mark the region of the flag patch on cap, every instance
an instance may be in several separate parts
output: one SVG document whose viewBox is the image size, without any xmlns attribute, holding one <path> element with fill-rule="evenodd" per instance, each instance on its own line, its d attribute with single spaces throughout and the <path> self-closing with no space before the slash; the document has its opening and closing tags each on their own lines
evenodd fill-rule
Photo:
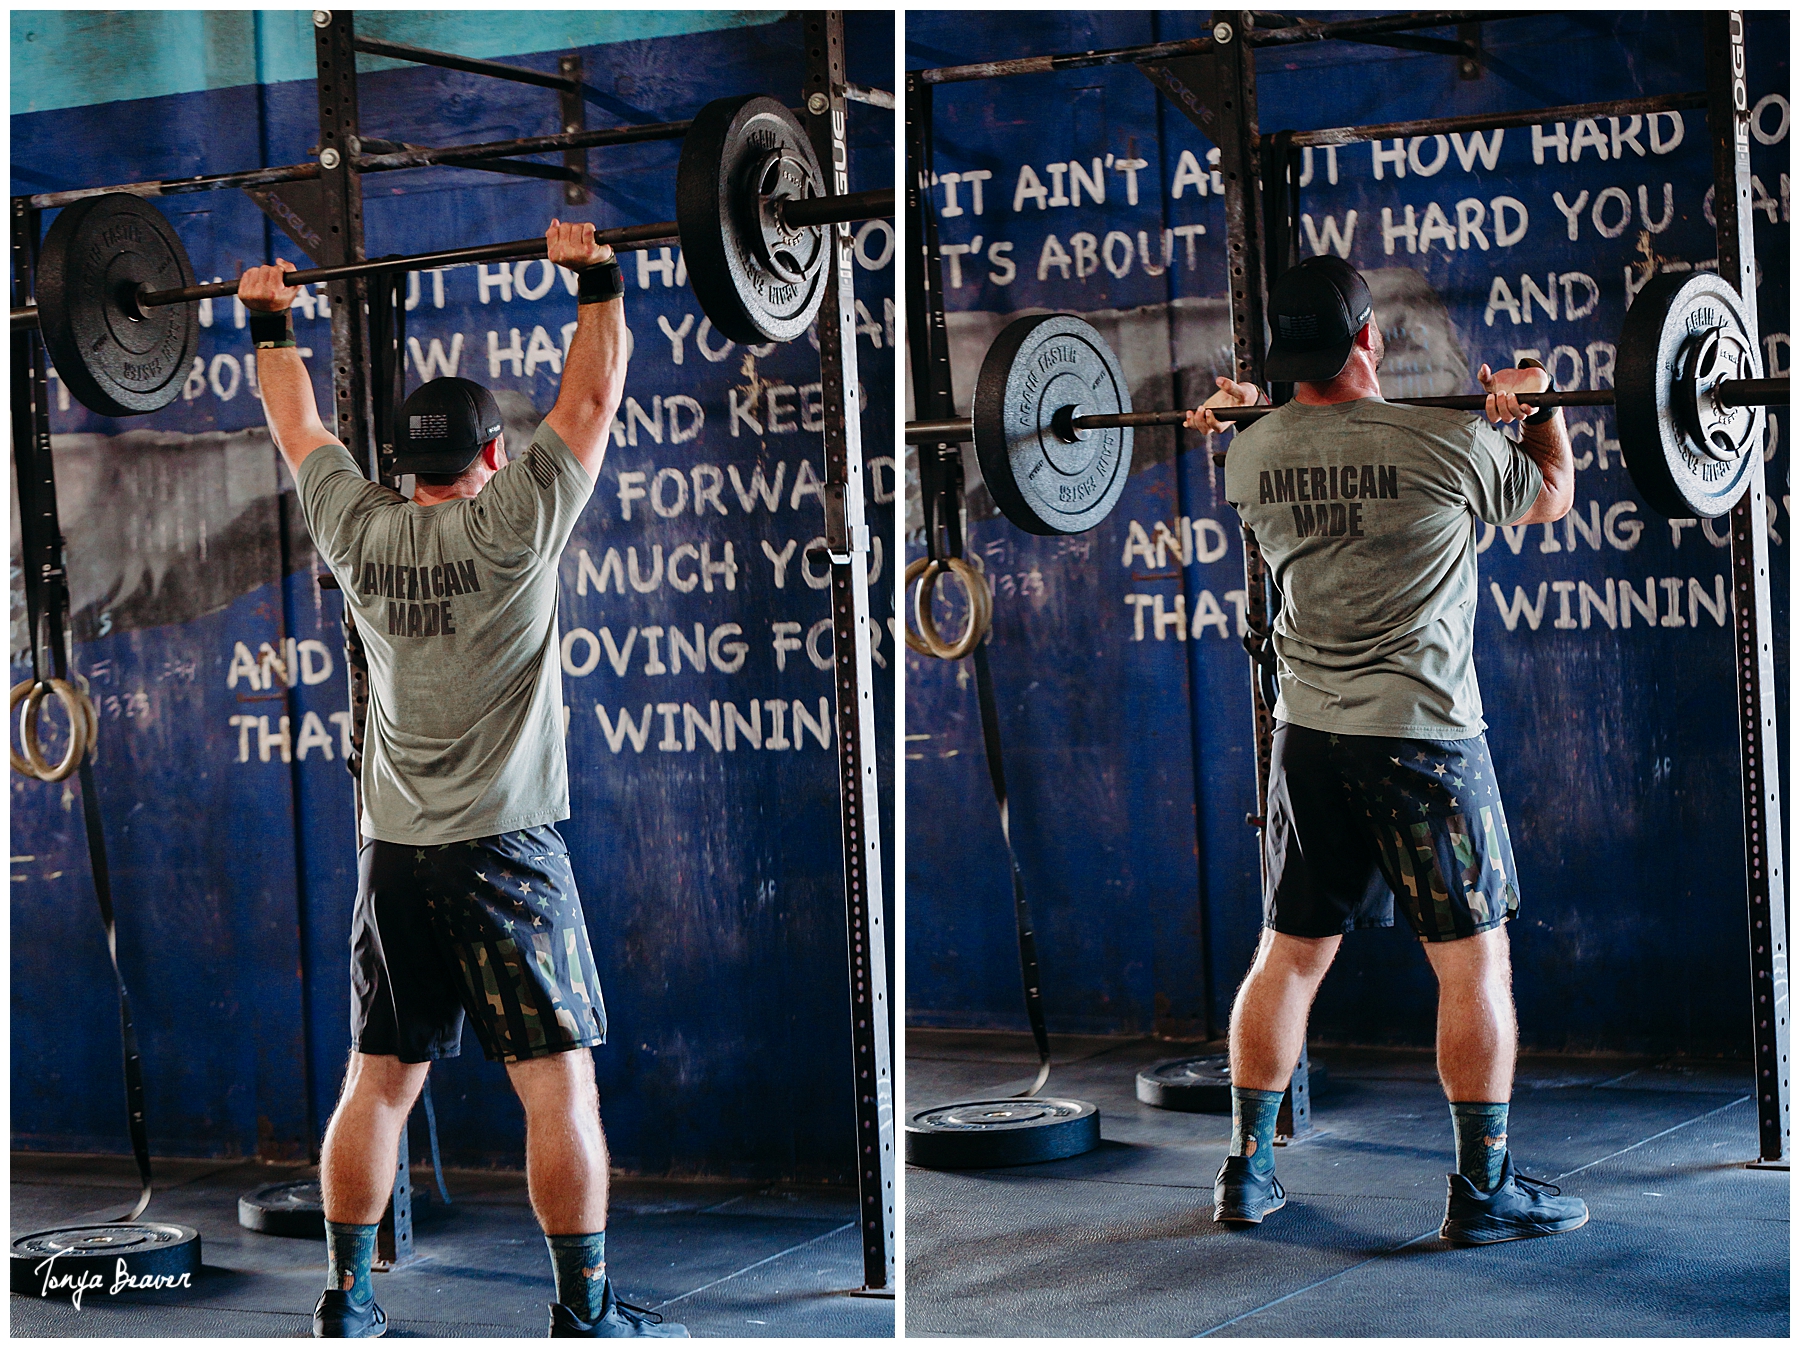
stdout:
<svg viewBox="0 0 1800 1348">
<path fill-rule="evenodd" d="M 448 437 L 448 417 L 440 412 L 431 414 L 413 415 L 409 417 L 409 436 L 415 439 L 440 439 Z"/>
</svg>

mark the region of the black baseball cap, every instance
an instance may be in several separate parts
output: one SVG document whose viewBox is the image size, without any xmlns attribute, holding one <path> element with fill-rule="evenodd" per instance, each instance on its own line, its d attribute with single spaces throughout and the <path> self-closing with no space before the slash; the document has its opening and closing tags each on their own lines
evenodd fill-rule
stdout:
<svg viewBox="0 0 1800 1348">
<path fill-rule="evenodd" d="M 1344 260 L 1330 255 L 1310 258 L 1281 273 L 1269 296 L 1269 319 L 1272 337 L 1263 375 L 1271 382 L 1325 382 L 1337 376 L 1347 364 L 1357 334 L 1372 316 L 1372 297 L 1361 275 Z"/>
<path fill-rule="evenodd" d="M 430 381 L 411 393 L 403 405 L 394 470 L 397 474 L 458 474 L 468 468 L 483 446 L 500 434 L 504 423 L 495 399 L 486 388 L 470 380 L 451 376 Z"/>
</svg>

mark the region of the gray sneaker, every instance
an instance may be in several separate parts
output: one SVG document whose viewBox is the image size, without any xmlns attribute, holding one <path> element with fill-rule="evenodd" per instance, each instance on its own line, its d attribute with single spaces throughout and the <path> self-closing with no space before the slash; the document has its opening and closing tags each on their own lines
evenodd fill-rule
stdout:
<svg viewBox="0 0 1800 1348">
<path fill-rule="evenodd" d="M 1562 1196 L 1557 1185 L 1517 1174 L 1508 1152 L 1499 1185 L 1492 1193 L 1483 1193 L 1463 1174 L 1448 1175 L 1449 1190 L 1446 1216 L 1439 1233 L 1449 1243 L 1468 1246 L 1563 1233 L 1587 1224 L 1590 1214 L 1583 1200 Z"/>
<path fill-rule="evenodd" d="M 360 1303 L 351 1298 L 348 1292 L 335 1289 L 324 1290 L 315 1307 L 312 1332 L 314 1337 L 379 1337 L 385 1334 L 387 1323 L 385 1313 L 373 1299 Z"/>
<path fill-rule="evenodd" d="M 1252 1224 L 1260 1223 L 1265 1216 L 1285 1206 L 1285 1191 L 1271 1169 L 1267 1177 L 1258 1175 L 1252 1167 L 1248 1157 L 1228 1155 L 1215 1181 L 1215 1207 L 1214 1220 L 1218 1222 Z"/>
<path fill-rule="evenodd" d="M 592 1321 L 584 1321 L 561 1303 L 551 1303 L 549 1337 L 690 1337 L 684 1325 L 665 1321 L 659 1313 L 626 1303 L 616 1298 L 609 1279 L 604 1289 L 600 1312 Z"/>
</svg>

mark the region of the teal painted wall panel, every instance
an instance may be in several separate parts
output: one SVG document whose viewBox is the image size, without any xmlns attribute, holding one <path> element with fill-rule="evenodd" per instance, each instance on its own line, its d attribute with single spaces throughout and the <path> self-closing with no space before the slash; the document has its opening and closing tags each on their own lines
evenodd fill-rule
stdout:
<svg viewBox="0 0 1800 1348">
<path fill-rule="evenodd" d="M 18 114 L 239 86 L 315 78 L 312 11 L 16 11 L 11 12 L 11 111 Z M 363 35 L 474 57 L 493 58 L 774 23 L 787 16 L 781 10 L 723 11 L 358 11 L 356 24 Z M 363 55 L 357 65 L 362 73 L 395 68 L 408 63 Z"/>
</svg>

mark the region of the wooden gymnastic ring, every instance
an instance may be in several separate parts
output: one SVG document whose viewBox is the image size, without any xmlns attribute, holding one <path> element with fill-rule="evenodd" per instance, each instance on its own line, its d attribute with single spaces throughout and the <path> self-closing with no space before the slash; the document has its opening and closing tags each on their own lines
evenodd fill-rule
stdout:
<svg viewBox="0 0 1800 1348">
<path fill-rule="evenodd" d="M 932 563 L 929 558 L 921 557 L 909 563 L 905 571 L 902 595 L 903 599 L 908 596 L 915 581 Z M 911 650 L 922 655 L 933 655 L 934 653 L 915 632 L 913 626 L 902 618 L 902 628 L 906 645 Z"/>
<path fill-rule="evenodd" d="M 959 661 L 983 642 L 994 624 L 994 590 L 988 589 L 988 578 L 958 556 L 944 559 L 947 567 L 921 585 L 914 602 L 913 618 L 920 620 L 920 632 L 945 661 Z M 963 594 L 968 602 L 968 627 L 957 641 L 946 643 L 938 632 L 938 624 L 931 613 L 931 600 L 936 597 L 937 583 L 946 573 L 956 577 L 963 585 Z"/>
<path fill-rule="evenodd" d="M 81 703 L 87 719 L 88 727 L 86 754 L 91 756 L 97 747 L 99 726 L 97 705 L 88 691 L 85 679 L 79 689 Z"/>
<path fill-rule="evenodd" d="M 13 686 L 11 690 L 9 705 L 9 719 L 21 701 L 37 684 L 36 679 L 27 679 Z M 17 748 L 13 745 L 9 735 L 9 752 L 12 769 L 22 775 L 36 779 L 37 775 L 28 761 L 20 755 Z"/>
<path fill-rule="evenodd" d="M 90 719 L 87 696 L 64 680 L 54 678 L 37 682 L 27 697 L 20 724 L 20 742 L 33 775 L 46 782 L 59 782 L 71 775 L 83 760 L 89 747 L 91 726 L 97 724 L 97 719 Z M 38 730 L 38 722 L 44 697 L 53 693 L 64 707 L 69 720 L 69 742 L 61 761 L 53 766 L 42 756 Z"/>
<path fill-rule="evenodd" d="M 962 558 L 952 557 L 926 563 L 922 568 L 917 560 L 908 569 L 908 580 L 918 574 L 919 584 L 913 596 L 913 616 L 918 629 L 918 641 L 924 645 L 924 653 L 943 659 L 961 659 L 968 655 L 986 635 L 991 625 L 992 597 L 984 577 Z M 964 589 L 970 613 L 964 631 L 955 641 L 945 642 L 938 632 L 931 611 L 937 583 L 944 575 L 954 575 Z M 919 644 L 912 642 L 909 629 L 909 646 L 919 650 Z"/>
</svg>

